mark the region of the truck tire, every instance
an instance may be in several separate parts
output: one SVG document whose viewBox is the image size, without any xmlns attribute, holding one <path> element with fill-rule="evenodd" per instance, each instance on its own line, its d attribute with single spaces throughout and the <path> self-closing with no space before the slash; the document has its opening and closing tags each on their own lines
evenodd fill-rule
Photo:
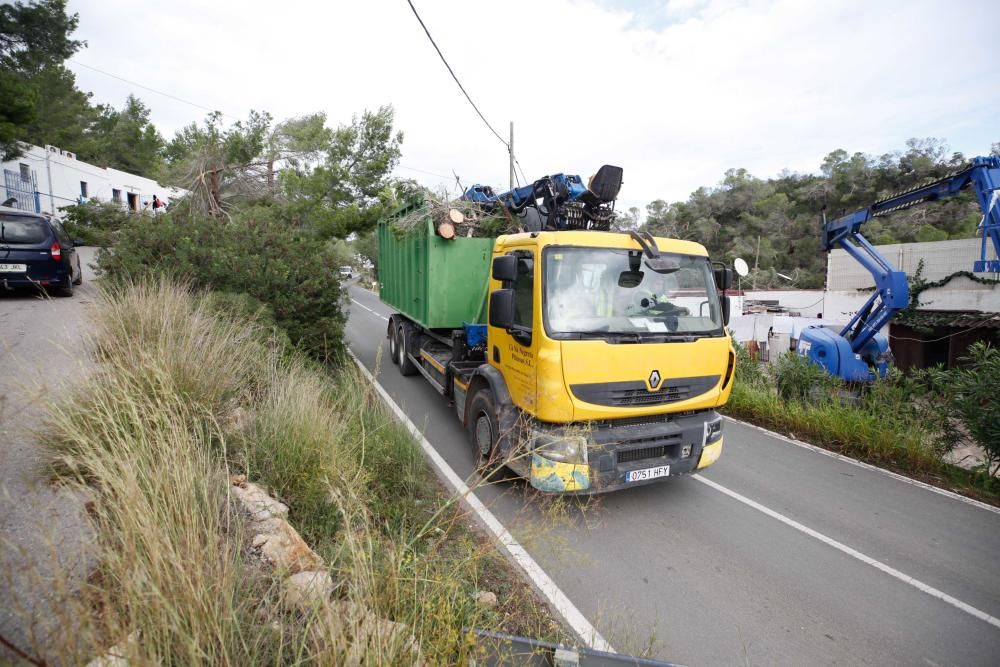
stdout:
<svg viewBox="0 0 1000 667">
<path fill-rule="evenodd" d="M 390 322 L 388 333 L 389 349 L 389 355 L 391 363 L 394 365 L 398 365 L 398 347 L 399 345 L 397 335 L 397 328 L 395 325 L 395 319 Z"/>
<path fill-rule="evenodd" d="M 417 369 L 415 365 L 408 356 L 412 351 L 413 327 L 406 321 L 400 323 L 397 329 L 397 344 L 398 358 L 397 360 L 400 372 L 404 376 L 411 376 L 417 374 Z"/>
<path fill-rule="evenodd" d="M 470 404 L 469 413 L 468 435 L 472 447 L 475 464 L 481 475 L 488 480 L 492 479 L 505 467 L 497 462 L 498 454 L 497 442 L 499 438 L 499 431 L 494 397 L 490 388 L 482 388 L 474 395 Z"/>
</svg>

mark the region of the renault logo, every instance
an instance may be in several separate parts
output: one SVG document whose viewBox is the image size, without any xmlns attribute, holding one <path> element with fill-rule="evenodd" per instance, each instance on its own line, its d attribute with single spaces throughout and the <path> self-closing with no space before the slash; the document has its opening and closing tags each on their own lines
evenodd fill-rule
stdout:
<svg viewBox="0 0 1000 667">
<path fill-rule="evenodd" d="M 649 386 L 651 390 L 656 390 L 661 382 L 661 377 L 658 370 L 653 370 L 648 379 Z"/>
</svg>

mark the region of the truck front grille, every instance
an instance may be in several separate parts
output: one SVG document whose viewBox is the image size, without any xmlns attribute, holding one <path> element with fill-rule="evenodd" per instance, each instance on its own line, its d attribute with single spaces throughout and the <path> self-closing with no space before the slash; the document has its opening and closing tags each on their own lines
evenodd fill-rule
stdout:
<svg viewBox="0 0 1000 667">
<path fill-rule="evenodd" d="M 617 460 L 619 464 L 640 460 L 656 458 L 660 458 L 666 456 L 668 451 L 668 445 L 660 445 L 656 446 L 622 451 L 617 452 Z"/>
<path fill-rule="evenodd" d="M 684 400 L 705 393 L 718 383 L 720 375 L 671 379 L 666 380 L 658 390 L 650 391 L 644 381 L 636 381 L 601 383 L 575 384 L 570 387 L 573 394 L 580 400 L 597 405 L 617 407 L 643 407 L 667 404 Z"/>
</svg>

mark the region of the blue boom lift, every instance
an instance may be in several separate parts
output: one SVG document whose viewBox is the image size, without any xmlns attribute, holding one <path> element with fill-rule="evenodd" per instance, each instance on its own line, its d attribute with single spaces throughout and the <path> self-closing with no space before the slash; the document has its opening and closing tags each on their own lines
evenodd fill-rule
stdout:
<svg viewBox="0 0 1000 667">
<path fill-rule="evenodd" d="M 879 332 L 893 317 L 910 303 L 906 273 L 896 269 L 860 234 L 861 226 L 870 220 L 923 202 L 936 200 L 956 195 L 969 187 L 973 188 L 983 214 L 980 230 L 982 239 L 980 259 L 974 262 L 973 273 L 1000 273 L 1000 259 L 987 258 L 990 244 L 996 256 L 1000 258 L 1000 157 L 975 157 L 969 166 L 944 178 L 879 201 L 868 207 L 824 224 L 822 232 L 822 246 L 827 251 L 840 246 L 868 270 L 874 278 L 876 291 L 854 317 L 839 333 L 827 328 L 815 326 L 803 330 L 796 351 L 843 380 L 857 382 L 869 382 L 885 376 L 891 356 L 887 338 Z"/>
</svg>

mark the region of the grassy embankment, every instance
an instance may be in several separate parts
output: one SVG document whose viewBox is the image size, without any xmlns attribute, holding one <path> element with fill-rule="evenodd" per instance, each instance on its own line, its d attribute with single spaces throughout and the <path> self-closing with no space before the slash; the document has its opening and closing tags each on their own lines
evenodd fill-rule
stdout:
<svg viewBox="0 0 1000 667">
<path fill-rule="evenodd" d="M 839 383 L 794 355 L 787 355 L 773 368 L 754 362 L 739 345 L 737 371 L 733 392 L 724 412 L 729 415 L 870 463 L 888 468 L 996 505 L 1000 505 L 1000 484 L 981 473 L 967 470 L 944 462 L 943 455 L 958 437 L 942 419 L 938 402 L 942 401 L 924 386 L 895 374 L 889 379 L 863 391 L 859 397 L 847 399 Z"/>
<path fill-rule="evenodd" d="M 258 324 L 222 314 L 211 299 L 159 280 L 107 290 L 95 312 L 91 349 L 98 363 L 90 376 L 52 411 L 49 435 L 57 477 L 91 498 L 88 508 L 96 529 L 99 567 L 70 615 L 78 617 L 84 655 L 67 655 L 80 664 L 128 635 L 140 637 L 130 648 L 130 664 L 342 664 L 349 637 L 362 616 L 332 628 L 320 614 L 305 616 L 282 608 L 278 580 L 249 555 L 243 515 L 228 495 L 230 473 L 244 472 L 290 506 L 289 520 L 326 562 L 337 585 L 336 597 L 408 626 L 418 640 L 428 665 L 464 662 L 470 648 L 463 625 L 556 639 L 561 631 L 492 546 L 467 528 L 458 508 L 446 500 L 407 432 L 393 420 L 356 368 L 348 364 L 332 377 Z M 364 664 L 397 664 L 402 658 L 399 646 L 379 646 L 370 651 Z M 501 602 L 495 609 L 475 604 L 472 596 L 477 589 L 494 590 Z"/>
</svg>

